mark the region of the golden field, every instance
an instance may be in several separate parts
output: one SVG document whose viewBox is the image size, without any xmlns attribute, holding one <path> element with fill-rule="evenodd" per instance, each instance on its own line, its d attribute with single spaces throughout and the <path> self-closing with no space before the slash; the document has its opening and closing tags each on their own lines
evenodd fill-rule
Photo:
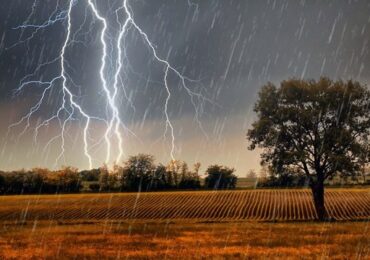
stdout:
<svg viewBox="0 0 370 260">
<path fill-rule="evenodd" d="M 0 259 L 370 259 L 370 248 L 369 223 L 365 222 L 309 223 L 270 223 L 248 222 L 212 223 L 151 223 L 99 221 L 98 222 L 68 223 L 44 222 L 27 223 L 26 225 L 16 225 L 2 224 L 0 236 Z"/>
<path fill-rule="evenodd" d="M 284 190 L 254 190 L 167 192 L 133 193 L 89 194 L 63 195 L 0 196 L 0 222 L 9 220 L 17 222 L 39 220 L 67 221 L 80 220 L 99 220 L 103 219 L 122 220 L 154 220 L 164 222 L 168 220 L 201 221 L 236 221 L 247 220 L 270 221 L 304 221 L 317 219 L 310 190 L 306 189 Z M 370 189 L 327 189 L 325 202 L 328 213 L 331 218 L 337 220 L 370 220 Z"/>
<path fill-rule="evenodd" d="M 370 259 L 370 194 L 369 189 L 328 189 L 326 193 L 326 206 L 329 214 L 333 221 L 324 223 L 314 222 L 315 214 L 309 190 L 263 190 L 174 192 L 102 194 L 5 196 L 0 197 L 0 259 L 238 259 Z"/>
</svg>

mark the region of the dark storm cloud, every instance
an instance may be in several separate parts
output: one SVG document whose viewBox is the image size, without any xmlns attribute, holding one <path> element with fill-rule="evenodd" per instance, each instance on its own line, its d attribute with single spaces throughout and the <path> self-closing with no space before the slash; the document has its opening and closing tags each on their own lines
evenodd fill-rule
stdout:
<svg viewBox="0 0 370 260">
<path fill-rule="evenodd" d="M 214 142 L 218 142 L 221 134 L 216 125 L 223 121 L 234 135 L 237 128 L 241 137 L 245 135 L 245 127 L 251 122 L 251 109 L 259 88 L 268 81 L 278 82 L 290 77 L 317 78 L 323 75 L 333 78 L 354 79 L 367 83 L 369 79 L 370 59 L 369 47 L 370 33 L 370 2 L 366 0 L 360 1 L 339 0 L 327 1 L 302 1 L 290 0 L 280 1 L 204 0 L 200 1 L 190 0 L 130 1 L 135 20 L 148 35 L 155 45 L 160 56 L 169 60 L 171 64 L 185 75 L 199 81 L 188 85 L 216 103 L 206 103 L 200 119 L 207 120 L 208 130 L 215 135 Z M 34 30 L 17 30 L 11 29 L 25 22 L 32 9 L 33 1 L 11 1 L 1 0 L 0 21 L 0 102 L 8 101 L 21 78 L 33 71 L 38 65 L 57 56 L 65 36 L 65 21 L 60 21 L 45 30 L 40 30 L 29 42 L 10 48 L 20 39 L 27 39 Z M 127 87 L 127 95 L 131 98 L 135 109 L 123 98 L 121 108 L 124 120 L 129 123 L 137 123 L 143 120 L 158 120 L 163 118 L 163 105 L 166 95 L 163 85 L 163 66 L 154 60 L 148 47 L 137 32 L 131 29 L 125 45 L 130 67 L 126 62 L 127 76 L 123 82 Z M 75 33 L 86 18 L 85 25 L 76 37 L 77 41 L 70 45 L 67 51 L 68 71 L 76 85 L 72 87 L 85 108 L 93 114 L 104 115 L 106 102 L 101 93 L 98 74 L 101 50 L 98 33 L 101 28 L 98 22 L 94 22 L 85 0 L 78 0 L 73 12 L 73 29 Z M 170 117 L 175 120 L 194 116 L 194 108 L 175 75 L 170 75 L 172 98 L 170 104 Z M 114 10 L 122 1 L 99 0 L 98 5 L 104 16 L 110 17 L 109 35 L 114 39 L 117 34 L 118 25 L 115 19 Z M 39 1 L 34 14 L 28 22 L 34 24 L 43 24 L 55 9 L 57 1 Z M 48 103 L 37 116 L 43 117 L 56 110 L 60 100 L 60 88 L 49 94 Z M 15 99 L 32 104 L 40 93 L 41 87 L 33 87 Z M 57 63 L 40 71 L 35 78 L 51 79 L 60 69 Z M 60 1 L 59 12 L 66 8 L 67 1 Z M 244 117 L 245 121 L 230 124 L 236 115 L 239 120 Z M 115 65 L 112 58 L 108 69 Z M 188 131 L 183 137 L 193 135 Z M 8 125 L 0 124 L 4 130 Z M 116 54 L 112 49 L 111 56 Z"/>
<path fill-rule="evenodd" d="M 370 63 L 368 48 L 369 40 L 369 1 L 199 1 L 194 5 L 189 6 L 187 1 L 130 1 L 137 22 L 148 34 L 157 47 L 162 57 L 167 57 L 180 70 L 193 79 L 200 79 L 208 96 L 225 106 L 234 99 L 239 100 L 242 94 L 246 97 L 267 80 L 278 80 L 288 77 L 299 77 L 316 78 L 323 74 L 333 77 L 348 78 L 366 78 Z M 37 34 L 27 45 L 22 44 L 9 50 L 4 48 L 14 45 L 22 31 L 11 29 L 25 22 L 32 8 L 33 1 L 18 1 L 2 5 L 0 16 L 2 43 L 2 55 L 0 64 L 1 82 L 1 97 L 8 96 L 22 77 L 31 71 L 37 64 L 55 56 L 60 49 L 65 32 L 60 22 Z M 145 95 L 135 95 L 139 103 L 148 103 L 147 97 L 160 99 L 164 94 L 160 84 L 149 83 L 149 87 L 145 87 L 148 76 L 155 82 L 162 82 L 163 68 L 158 64 L 153 66 L 153 60 L 147 48 L 138 34 L 132 30 L 131 44 L 127 44 L 127 50 L 133 68 L 138 74 L 131 74 L 129 85 L 135 86 L 134 92 L 146 92 Z M 82 84 L 96 82 L 87 80 L 88 72 L 98 68 L 99 43 L 95 34 L 100 26 L 95 24 L 88 39 L 95 39 L 92 42 L 73 46 L 69 52 L 69 61 L 77 71 L 73 76 L 75 81 Z M 56 1 L 38 1 L 36 13 L 29 23 L 42 24 L 55 8 Z M 79 0 L 74 16 L 75 29 L 82 22 L 87 2 Z M 106 10 L 105 15 L 114 17 L 106 1 L 98 1 Z M 32 30 L 25 30 L 22 36 L 26 38 L 31 34 Z M 111 6 L 116 6 L 122 1 L 110 1 Z M 67 8 L 61 4 L 60 10 Z M 112 18 L 112 27 L 116 26 Z M 40 60 L 40 51 L 43 55 Z"/>
</svg>

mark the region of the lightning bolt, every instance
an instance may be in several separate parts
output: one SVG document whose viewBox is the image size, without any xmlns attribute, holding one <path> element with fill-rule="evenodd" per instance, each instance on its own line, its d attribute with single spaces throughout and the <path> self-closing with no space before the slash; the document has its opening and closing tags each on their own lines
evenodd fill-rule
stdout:
<svg viewBox="0 0 370 260">
<path fill-rule="evenodd" d="M 59 14 L 55 20 L 51 19 L 39 26 L 33 25 L 23 25 L 18 28 L 37 28 L 26 40 L 21 41 L 17 44 L 30 40 L 37 33 L 39 29 L 49 26 L 60 20 L 61 14 L 65 14 L 65 18 L 67 21 L 67 33 L 59 56 L 51 61 L 41 64 L 36 68 L 35 72 L 24 77 L 20 86 L 15 92 L 17 94 L 22 91 L 25 87 L 34 85 L 45 86 L 41 96 L 34 106 L 32 106 L 28 113 L 22 117 L 19 121 L 9 126 L 7 137 L 12 129 L 26 121 L 26 125 L 20 135 L 24 134 L 30 126 L 30 121 L 35 112 L 37 112 L 45 101 L 46 95 L 51 92 L 52 89 L 58 86 L 57 83 L 61 82 L 62 100 L 62 104 L 55 114 L 35 126 L 35 140 L 41 127 L 49 125 L 51 121 L 58 120 L 61 130 L 60 134 L 50 140 L 45 147 L 47 147 L 54 141 L 61 138 L 61 150 L 55 161 L 55 167 L 63 156 L 64 158 L 65 148 L 65 137 L 67 124 L 74 119 L 73 116 L 78 112 L 85 121 L 85 125 L 83 129 L 84 153 L 88 160 L 89 168 L 93 167 L 92 157 L 89 152 L 88 133 L 91 120 L 100 120 L 105 122 L 105 120 L 100 118 L 89 116 L 79 104 L 75 101 L 75 97 L 68 86 L 68 81 L 69 77 L 65 67 L 67 63 L 65 56 L 66 49 L 70 40 L 72 24 L 71 17 L 72 8 L 76 1 L 75 0 L 71 0 L 68 5 L 68 9 Z M 32 76 L 43 67 L 60 60 L 60 73 L 50 81 L 39 81 L 39 80 L 23 81 Z M 66 113 L 67 117 L 62 118 L 62 113 Z"/>
<path fill-rule="evenodd" d="M 37 6 L 37 1 L 35 0 L 32 6 L 32 10 L 26 20 L 23 24 L 13 28 L 14 30 L 20 29 L 22 30 L 20 36 L 20 38 L 22 38 L 25 29 L 34 29 L 34 31 L 29 36 L 22 40 L 21 39 L 14 44 L 6 49 L 10 49 L 24 43 L 28 43 L 39 31 L 53 25 L 58 22 L 66 20 L 68 15 L 69 15 L 68 10 L 58 11 L 59 7 L 59 0 L 58 0 L 55 8 L 48 20 L 47 20 L 41 24 L 28 24 L 28 22 L 34 13 Z M 76 1 L 77 3 L 77 0 L 71 0 L 72 2 Z"/>
<path fill-rule="evenodd" d="M 186 91 L 194 108 L 195 113 L 194 118 L 206 137 L 208 138 L 200 120 L 205 102 L 215 103 L 201 94 L 191 89 L 188 84 L 199 82 L 185 76 L 165 58 L 161 57 L 147 34 L 136 22 L 132 11 L 127 0 L 123 0 L 121 6 L 115 10 L 117 21 L 120 27 L 114 46 L 117 51 L 116 58 L 108 52 L 109 38 L 107 31 L 109 26 L 108 19 L 102 16 L 97 6 L 93 0 L 85 0 L 94 18 L 102 25 L 99 35 L 102 51 L 100 59 L 99 77 L 101 82 L 101 89 L 107 102 L 107 118 L 102 118 L 89 115 L 78 101 L 78 97 L 71 91 L 71 86 L 76 86 L 66 69 L 71 67 L 66 59 L 67 48 L 78 42 L 75 38 L 82 28 L 86 21 L 86 12 L 83 24 L 73 33 L 72 28 L 72 10 L 79 0 L 70 0 L 67 9 L 60 11 L 59 2 L 47 21 L 40 24 L 30 24 L 26 22 L 13 29 L 22 30 L 22 36 L 24 30 L 29 29 L 33 30 L 31 35 L 13 44 L 10 48 L 29 42 L 39 31 L 60 22 L 66 22 L 66 36 L 58 56 L 37 66 L 33 73 L 28 74 L 21 79 L 19 87 L 14 90 L 14 95 L 20 95 L 26 88 L 38 87 L 43 89 L 39 99 L 21 119 L 9 126 L 8 136 L 13 128 L 25 123 L 21 136 L 31 127 L 31 119 L 43 104 L 47 103 L 46 96 L 57 87 L 61 94 L 61 104 L 56 113 L 44 120 L 37 123 L 34 129 L 34 140 L 36 144 L 40 129 L 49 125 L 53 121 L 57 121 L 60 128 L 60 133 L 49 140 L 45 147 L 43 152 L 57 140 L 61 141 L 60 152 L 55 161 L 55 166 L 63 159 L 66 149 L 66 137 L 69 123 L 76 120 L 83 122 L 83 132 L 84 154 L 88 161 L 89 167 L 93 168 L 93 160 L 90 150 L 98 144 L 90 144 L 89 130 L 93 120 L 103 122 L 106 126 L 103 138 L 106 145 L 106 156 L 104 162 L 108 164 L 112 161 L 112 134 L 117 140 L 118 153 L 113 160 L 117 163 L 121 161 L 124 155 L 122 130 L 136 136 L 121 120 L 120 110 L 117 101 L 119 93 L 119 83 L 122 72 L 127 76 L 124 70 L 124 64 L 130 65 L 123 42 L 131 30 L 137 31 L 152 54 L 155 61 L 163 65 L 163 85 L 167 95 L 164 104 L 163 111 L 165 119 L 165 127 L 163 138 L 167 140 L 167 135 L 170 134 L 170 148 L 169 155 L 174 161 L 176 152 L 176 141 L 175 130 L 169 114 L 169 106 L 172 95 L 171 87 L 168 79 L 170 74 L 175 75 L 181 83 L 181 87 Z M 60 72 L 50 80 L 44 80 L 32 79 L 45 67 L 59 62 Z M 111 57 L 114 64 L 114 70 L 112 74 L 106 72 Z M 126 99 L 130 103 L 130 99 L 126 94 L 124 81 L 121 80 L 122 89 Z M 36 0 L 32 8 L 32 12 L 28 18 L 35 12 Z M 196 5 L 188 1 L 189 6 Z M 124 20 L 120 21 L 123 16 Z"/>
<path fill-rule="evenodd" d="M 196 120 L 205 134 L 205 132 L 199 118 L 199 112 L 196 104 L 195 99 L 201 99 L 204 101 L 212 101 L 193 91 L 188 87 L 187 82 L 193 82 L 195 81 L 183 75 L 166 60 L 167 59 L 160 58 L 153 43 L 150 40 L 148 36 L 138 25 L 135 21 L 132 13 L 128 4 L 128 0 L 123 0 L 122 6 L 116 10 L 116 16 L 120 10 L 124 10 L 124 14 L 126 18 L 123 23 L 120 23 L 118 17 L 117 20 L 121 26 L 119 34 L 117 38 L 116 47 L 118 51 L 118 56 L 117 61 L 118 65 L 114 74 L 113 92 L 112 94 L 107 84 L 107 80 L 104 72 L 105 70 L 107 53 L 106 32 L 108 26 L 105 18 L 101 16 L 92 0 L 87 0 L 95 16 L 103 25 L 100 35 L 100 39 L 103 47 L 103 54 L 101 58 L 100 76 L 103 86 L 103 88 L 109 101 L 109 105 L 113 113 L 109 126 L 106 131 L 105 136 L 108 147 L 106 162 L 110 162 L 110 149 L 111 145 L 109 139 L 109 135 L 113 127 L 115 127 L 115 134 L 119 142 L 119 152 L 116 161 L 119 162 L 123 154 L 122 141 L 122 136 L 119 130 L 123 124 L 120 118 L 119 111 L 116 104 L 116 98 L 118 91 L 118 80 L 123 64 L 122 58 L 123 54 L 122 40 L 127 33 L 131 26 L 137 30 L 144 40 L 152 52 L 154 58 L 165 66 L 164 71 L 164 84 L 167 95 L 165 102 L 164 109 L 165 119 L 166 117 L 164 137 L 166 136 L 167 132 L 170 132 L 171 144 L 171 148 L 170 153 L 171 159 L 175 160 L 175 139 L 174 128 L 169 115 L 168 110 L 169 102 L 171 98 L 171 93 L 168 81 L 168 76 L 171 71 L 176 74 L 181 82 L 183 87 L 191 98 L 191 102 L 195 108 L 196 114 Z"/>
<path fill-rule="evenodd" d="M 167 95 L 165 102 L 164 109 L 165 118 L 166 118 L 165 126 L 164 138 L 169 130 L 170 134 L 171 142 L 171 146 L 170 155 L 172 160 L 176 159 L 175 158 L 175 137 L 174 128 L 169 115 L 168 110 L 169 102 L 171 98 L 171 93 L 168 81 L 168 76 L 170 72 L 174 73 L 180 80 L 182 84 L 182 86 L 190 97 L 196 113 L 195 118 L 206 137 L 207 136 L 201 123 L 199 119 L 200 114 L 197 106 L 195 100 L 196 99 L 213 103 L 215 103 L 211 100 L 206 98 L 199 93 L 195 92 L 188 87 L 187 82 L 195 82 L 195 81 L 185 76 L 169 63 L 169 61 L 159 56 L 156 49 L 146 33 L 145 33 L 135 21 L 129 5 L 127 0 L 123 0 L 123 4 L 121 8 L 126 16 L 126 19 L 122 28 L 120 35 L 125 35 L 126 30 L 130 28 L 128 25 L 132 25 L 133 28 L 140 34 L 147 45 L 151 51 L 156 61 L 164 65 L 164 85 Z"/>
<path fill-rule="evenodd" d="M 71 13 L 74 0 L 71 0 L 69 4 L 67 20 L 68 23 L 66 39 L 62 48 L 61 55 L 60 53 L 61 59 L 61 74 L 62 80 L 63 100 L 63 104 L 61 108 L 58 112 L 65 108 L 66 100 L 68 97 L 72 111 L 67 119 L 63 121 L 62 127 L 62 131 L 61 135 L 62 141 L 62 147 L 61 152 L 57 160 L 63 156 L 65 151 L 65 141 L 64 136 L 66 124 L 72 117 L 75 107 L 79 111 L 86 120 L 86 123 L 84 129 L 84 149 L 85 155 L 88 159 L 89 163 L 89 167 L 92 168 L 92 158 L 88 151 L 88 144 L 87 140 L 88 136 L 88 131 L 90 123 L 91 118 L 81 107 L 81 106 L 76 103 L 73 98 L 73 95 L 67 86 L 67 76 L 65 70 L 65 51 L 67 46 L 70 39 L 71 31 Z"/>
</svg>

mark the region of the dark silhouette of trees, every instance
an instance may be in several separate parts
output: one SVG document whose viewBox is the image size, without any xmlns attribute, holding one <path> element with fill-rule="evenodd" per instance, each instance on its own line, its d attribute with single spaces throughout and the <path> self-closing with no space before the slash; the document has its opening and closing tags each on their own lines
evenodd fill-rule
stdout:
<svg viewBox="0 0 370 260">
<path fill-rule="evenodd" d="M 269 174 L 265 178 L 261 178 L 258 183 L 257 187 L 272 187 L 270 188 L 277 187 L 294 188 L 303 187 L 307 186 L 308 182 L 308 180 L 307 176 L 298 169 L 296 169 L 293 167 L 283 172 L 276 172 L 276 169 L 275 169 L 271 167 L 271 169 L 269 169 Z"/>
<path fill-rule="evenodd" d="M 169 185 L 175 188 L 182 189 L 196 189 L 200 188 L 200 181 L 198 173 L 200 167 L 200 163 L 196 163 L 194 166 L 194 170 L 190 171 L 188 166 L 186 162 L 179 160 L 171 160 L 167 167 L 167 173 L 168 177 Z"/>
<path fill-rule="evenodd" d="M 205 180 L 205 186 L 206 188 L 215 189 L 232 189 L 236 187 L 237 177 L 233 174 L 235 170 L 233 168 L 229 168 L 224 166 L 216 165 L 212 165 L 207 168 L 206 172 L 207 176 Z"/>
<path fill-rule="evenodd" d="M 56 183 L 55 183 L 57 187 L 56 192 L 61 193 L 76 193 L 80 191 L 81 187 L 81 182 L 79 176 L 78 169 L 73 167 L 65 167 L 60 170 L 55 173 L 57 174 L 53 174 L 57 177 L 55 179 Z"/>
<path fill-rule="evenodd" d="M 96 168 L 98 169 L 84 170 L 79 173 L 81 181 L 85 181 L 90 182 L 95 181 L 99 181 L 100 175 L 100 168 Z"/>
<path fill-rule="evenodd" d="M 130 156 L 128 160 L 124 164 L 123 170 L 123 174 L 121 179 L 122 185 L 123 190 L 138 191 L 145 191 L 149 190 L 151 183 L 152 178 L 154 175 L 156 167 L 154 163 L 154 158 L 152 155 L 144 154 L 139 154 L 134 156 Z"/>
<path fill-rule="evenodd" d="M 150 190 L 157 190 L 170 189 L 171 187 L 170 182 L 168 179 L 168 174 L 164 165 L 160 164 L 159 164 L 154 171 L 154 173 L 153 175 L 149 186 Z"/>
<path fill-rule="evenodd" d="M 196 168 L 194 172 L 189 171 L 187 164 L 185 162 L 178 160 L 172 160 L 166 168 L 163 164 L 156 165 L 154 162 L 154 158 L 152 155 L 142 154 L 137 154 L 139 155 L 129 157 L 129 159 L 123 165 L 121 179 L 121 190 L 132 191 L 144 191 L 170 189 L 196 189 L 200 188 L 200 182 L 198 173 L 200 165 Z"/>
<path fill-rule="evenodd" d="M 370 92 L 366 87 L 357 82 L 349 81 L 345 82 L 341 81 L 334 82 L 326 78 L 322 78 L 318 81 L 291 80 L 283 81 L 278 88 L 270 83 L 264 86 L 259 93 L 259 98 L 254 109 L 258 117 L 248 132 L 246 137 L 251 141 L 250 150 L 259 147 L 263 149 L 262 158 L 262 163 L 271 165 L 275 170 L 275 174 L 284 174 L 290 171 L 291 167 L 297 168 L 297 173 L 304 174 L 309 180 L 309 185 L 312 191 L 315 206 L 319 219 L 323 220 L 327 218 L 324 202 L 324 181 L 338 174 L 345 176 L 357 176 L 364 162 L 369 162 L 370 112 Z"/>
<path fill-rule="evenodd" d="M 39 168 L 35 168 L 29 171 L 23 170 L 0 173 L 0 194 L 36 194 L 47 193 L 51 194 L 58 193 L 75 193 L 80 191 L 81 187 L 81 183 L 77 169 L 70 167 L 65 167 L 57 172 L 52 172 L 47 169 Z"/>
<path fill-rule="evenodd" d="M 162 190 L 170 190 L 181 189 L 186 190 L 201 189 L 201 184 L 199 175 L 200 163 L 195 163 L 191 171 L 185 161 L 174 160 L 169 163 L 167 167 L 162 164 L 155 164 L 153 155 L 143 154 L 139 154 L 131 157 L 121 165 L 116 164 L 110 169 L 105 165 L 97 169 L 78 171 L 78 169 L 71 167 L 65 167 L 56 171 L 40 168 L 35 168 L 31 170 L 21 170 L 9 172 L 0 172 L 0 194 L 38 194 L 77 193 L 82 191 L 99 192 L 151 191 Z"/>
<path fill-rule="evenodd" d="M 107 165 L 104 164 L 103 166 L 99 168 L 99 191 L 102 192 L 106 192 L 110 191 L 111 187 L 110 188 L 109 177 L 109 173 Z M 97 186 L 93 186 L 93 188 L 97 188 Z"/>
<path fill-rule="evenodd" d="M 192 171 L 189 170 L 187 166 L 187 164 L 185 168 L 182 168 L 181 177 L 178 188 L 179 187 L 181 189 L 198 189 L 201 187 L 200 182 L 199 171 L 200 165 L 201 167 L 200 163 L 195 163 Z"/>
</svg>

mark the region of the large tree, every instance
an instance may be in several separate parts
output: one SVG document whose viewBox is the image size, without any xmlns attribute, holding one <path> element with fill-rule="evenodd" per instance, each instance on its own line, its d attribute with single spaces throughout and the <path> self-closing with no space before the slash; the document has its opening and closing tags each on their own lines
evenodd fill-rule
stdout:
<svg viewBox="0 0 370 260">
<path fill-rule="evenodd" d="M 319 220 L 325 220 L 327 216 L 324 204 L 324 180 L 338 174 L 345 176 L 357 176 L 360 172 L 362 165 L 369 161 L 370 113 L 370 92 L 365 86 L 353 81 L 333 81 L 327 78 L 322 78 L 317 81 L 311 80 L 307 81 L 294 79 L 281 82 L 280 87 L 270 83 L 262 87 L 254 110 L 257 114 L 257 119 L 247 134 L 250 144 L 249 149 L 262 148 L 262 164 L 269 164 L 273 169 L 275 174 L 283 173 L 289 171 L 293 168 L 306 175 L 309 180 L 309 184 L 313 194 L 314 203 Z"/>
</svg>

